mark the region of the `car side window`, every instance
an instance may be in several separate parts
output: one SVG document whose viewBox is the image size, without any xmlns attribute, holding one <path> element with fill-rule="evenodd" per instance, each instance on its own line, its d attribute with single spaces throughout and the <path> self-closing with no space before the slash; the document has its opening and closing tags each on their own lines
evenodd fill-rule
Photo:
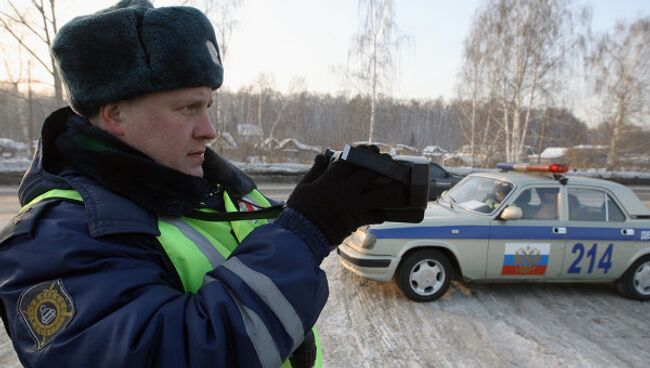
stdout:
<svg viewBox="0 0 650 368">
<path fill-rule="evenodd" d="M 608 221 L 613 222 L 620 222 L 625 221 L 626 218 L 619 206 L 612 199 L 608 194 L 607 196 L 607 213 Z"/>
<path fill-rule="evenodd" d="M 625 216 L 619 207 L 607 193 L 599 190 L 579 188 L 569 188 L 568 193 L 569 215 L 569 220 L 582 221 L 603 221 L 618 222 L 625 221 Z"/>
<path fill-rule="evenodd" d="M 547 220 L 555 220 L 559 218 L 558 209 L 558 202 L 559 188 L 540 187 L 538 188 L 530 188 L 523 191 L 514 202 L 516 206 L 522 209 L 522 219 Z"/>
<path fill-rule="evenodd" d="M 446 175 L 443 169 L 438 166 L 434 164 L 431 164 L 430 167 L 430 174 L 432 179 L 445 177 Z"/>
</svg>

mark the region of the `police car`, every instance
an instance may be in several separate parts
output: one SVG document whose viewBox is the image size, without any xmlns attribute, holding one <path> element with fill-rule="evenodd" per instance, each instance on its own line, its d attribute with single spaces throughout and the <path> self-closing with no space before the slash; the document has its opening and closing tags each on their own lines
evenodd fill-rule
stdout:
<svg viewBox="0 0 650 368">
<path fill-rule="evenodd" d="M 390 281 L 394 278 L 401 290 L 411 299 L 417 301 L 432 301 L 443 295 L 449 287 L 451 279 L 457 277 L 473 281 L 505 281 L 592 282 L 614 281 L 622 295 L 639 300 L 650 300 L 650 211 L 629 188 L 606 180 L 562 175 L 569 167 L 560 164 L 540 165 L 500 164 L 501 172 L 477 173 L 469 175 L 427 208 L 424 219 L 420 224 L 386 223 L 359 228 L 338 249 L 340 261 L 344 267 L 362 276 L 379 281 Z"/>
</svg>

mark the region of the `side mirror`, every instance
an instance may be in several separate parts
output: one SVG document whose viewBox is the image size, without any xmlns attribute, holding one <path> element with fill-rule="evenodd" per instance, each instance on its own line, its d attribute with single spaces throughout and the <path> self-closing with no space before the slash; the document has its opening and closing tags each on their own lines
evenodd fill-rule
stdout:
<svg viewBox="0 0 650 368">
<path fill-rule="evenodd" d="M 512 205 L 505 208 L 499 217 L 500 219 L 508 221 L 511 220 L 515 220 L 520 219 L 523 217 L 523 213 L 522 209 L 516 206 Z"/>
<path fill-rule="evenodd" d="M 439 197 L 441 197 L 439 198 L 445 197 L 448 192 L 448 190 L 446 190 L 442 192 Z"/>
</svg>

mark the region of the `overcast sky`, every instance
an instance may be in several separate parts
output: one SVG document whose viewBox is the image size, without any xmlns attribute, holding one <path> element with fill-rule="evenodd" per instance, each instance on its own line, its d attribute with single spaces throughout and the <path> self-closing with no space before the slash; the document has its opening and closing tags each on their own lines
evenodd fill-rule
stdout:
<svg viewBox="0 0 650 368">
<path fill-rule="evenodd" d="M 332 67 L 345 65 L 353 36 L 358 30 L 359 16 L 357 0 L 242 0 L 242 5 L 235 15 L 238 25 L 229 41 L 229 53 L 225 61 L 225 86 L 232 90 L 253 83 L 261 72 L 274 76 L 277 88 L 286 91 L 291 80 L 296 77 L 304 78 L 308 90 L 335 93 L 344 87 L 340 76 L 332 72 Z M 480 0 L 396 0 L 396 21 L 401 34 L 409 36 L 410 44 L 403 47 L 399 54 L 398 71 L 390 93 L 398 99 L 421 98 L 454 97 L 456 77 L 462 63 L 462 46 L 477 7 L 484 2 Z M 617 20 L 632 20 L 638 16 L 650 14 L 650 0 L 594 0 L 583 2 L 592 6 L 593 12 L 593 32 L 610 31 Z M 76 15 L 87 14 L 114 4 L 116 1 L 98 0 L 66 0 L 57 2 L 68 6 L 60 12 L 61 24 Z M 155 0 L 156 6 L 180 4 L 180 0 Z"/>
</svg>

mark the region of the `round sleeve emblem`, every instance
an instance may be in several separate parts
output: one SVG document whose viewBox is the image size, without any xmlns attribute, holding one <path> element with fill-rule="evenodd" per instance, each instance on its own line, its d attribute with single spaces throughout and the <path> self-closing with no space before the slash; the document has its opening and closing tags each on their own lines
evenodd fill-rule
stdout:
<svg viewBox="0 0 650 368">
<path fill-rule="evenodd" d="M 19 302 L 20 313 L 30 332 L 37 344 L 39 350 L 51 342 L 55 336 L 67 326 L 75 314 L 73 302 L 69 295 L 66 291 L 61 280 L 56 280 L 35 285 L 25 291 L 21 295 Z"/>
</svg>

